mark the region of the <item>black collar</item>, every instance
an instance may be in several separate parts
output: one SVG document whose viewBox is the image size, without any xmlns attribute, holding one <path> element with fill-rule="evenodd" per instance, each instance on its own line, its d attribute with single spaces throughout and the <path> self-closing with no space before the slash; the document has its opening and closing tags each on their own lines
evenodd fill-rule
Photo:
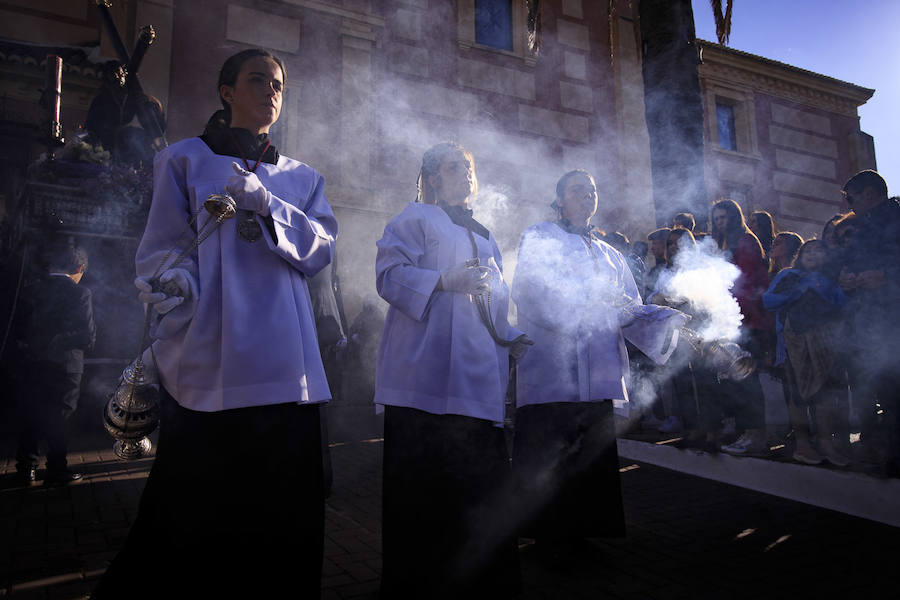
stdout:
<svg viewBox="0 0 900 600">
<path fill-rule="evenodd" d="M 568 233 L 583 236 L 591 236 L 592 232 L 592 228 L 589 224 L 584 226 L 573 225 L 569 220 L 564 217 L 560 216 L 558 220 L 555 223 L 562 229 Z"/>
<path fill-rule="evenodd" d="M 248 161 L 255 162 L 265 147 L 268 140 L 268 134 L 255 135 L 248 130 L 242 128 L 208 127 L 200 137 L 215 154 L 233 156 L 238 158 L 245 157 Z M 277 164 L 279 155 L 275 146 L 270 144 L 261 158 L 261 162 Z M 239 147 L 234 146 L 236 140 Z"/>
<path fill-rule="evenodd" d="M 473 218 L 473 211 L 462 205 L 450 205 L 440 201 L 439 200 L 438 205 L 446 213 L 453 223 L 461 227 L 471 230 L 485 239 L 489 239 L 490 233 L 485 227 Z"/>
</svg>

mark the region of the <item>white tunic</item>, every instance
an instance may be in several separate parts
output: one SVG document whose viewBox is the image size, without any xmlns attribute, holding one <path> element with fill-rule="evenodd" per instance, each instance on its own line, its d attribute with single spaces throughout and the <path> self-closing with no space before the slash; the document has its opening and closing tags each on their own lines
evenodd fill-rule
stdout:
<svg viewBox="0 0 900 600">
<path fill-rule="evenodd" d="M 677 329 L 684 321 L 684 315 L 671 309 L 643 305 L 632 275 L 623 256 L 608 244 L 591 237 L 590 246 L 582 236 L 567 232 L 555 223 L 543 222 L 526 230 L 521 239 L 512 292 L 518 311 L 518 324 L 534 341 L 534 345 L 519 363 L 517 373 L 517 405 L 563 402 L 584 402 L 611 399 L 619 406 L 627 402 L 628 358 L 625 337 L 659 363 L 667 360 L 677 344 Z"/>
<path fill-rule="evenodd" d="M 466 229 L 453 223 L 439 206 L 411 203 L 388 223 L 377 245 L 376 273 L 378 293 L 390 304 L 377 357 L 375 403 L 379 405 L 410 407 L 436 414 L 456 414 L 503 423 L 504 402 L 508 381 L 508 351 L 492 339 L 470 296 L 454 292 L 435 290 L 442 270 L 460 265 L 473 257 L 472 245 Z M 498 273 L 491 285 L 491 318 L 500 337 L 512 340 L 521 333 L 508 325 L 509 292 L 506 283 Z M 486 266 L 492 259 L 499 270 L 502 266 L 500 253 L 492 234 L 489 240 L 474 234 L 481 264 Z"/>
<path fill-rule="evenodd" d="M 306 280 L 331 262 L 337 223 L 324 195 L 324 180 L 313 168 L 282 155 L 276 165 L 260 163 L 255 173 L 271 194 L 270 209 L 275 232 L 274 240 L 260 216 L 254 217 L 263 229 L 263 239 L 251 244 L 239 238 L 235 226 L 249 214 L 242 210 L 199 245 L 199 249 L 177 265 L 191 273 L 196 295 L 158 320 L 151 331 L 162 384 L 181 405 L 192 410 L 209 411 L 290 402 L 313 403 L 326 402 L 330 396 L 317 345 L 315 326 Z M 191 215 L 199 212 L 210 193 L 224 193 L 235 158 L 214 154 L 200 138 L 189 138 L 159 152 L 154 163 L 154 192 L 148 222 L 135 258 L 138 276 L 153 276 L 161 260 L 186 230 Z M 209 217 L 203 210 L 193 228 L 196 232 Z M 196 235 L 182 237 L 181 248 Z"/>
</svg>

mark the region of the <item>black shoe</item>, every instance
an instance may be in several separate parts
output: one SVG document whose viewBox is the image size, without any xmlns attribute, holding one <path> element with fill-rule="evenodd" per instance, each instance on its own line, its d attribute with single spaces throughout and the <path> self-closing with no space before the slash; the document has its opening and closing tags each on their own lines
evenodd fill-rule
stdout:
<svg viewBox="0 0 900 600">
<path fill-rule="evenodd" d="M 48 486 L 57 485 L 64 485 L 83 478 L 83 474 L 80 473 L 67 470 L 55 471 L 48 471 L 43 483 Z"/>
<path fill-rule="evenodd" d="M 28 468 L 17 468 L 16 474 L 14 476 L 14 483 L 18 486 L 31 486 L 36 480 L 36 467 L 30 467 Z"/>
</svg>

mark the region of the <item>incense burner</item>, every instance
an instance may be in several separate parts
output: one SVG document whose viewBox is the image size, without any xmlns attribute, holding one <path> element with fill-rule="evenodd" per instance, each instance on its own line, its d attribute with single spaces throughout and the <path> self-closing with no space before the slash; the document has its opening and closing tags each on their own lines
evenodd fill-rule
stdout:
<svg viewBox="0 0 900 600">
<path fill-rule="evenodd" d="M 104 413 L 104 425 L 108 433 L 115 439 L 114 450 L 117 457 L 124 460 L 132 460 L 148 455 L 152 448 L 152 444 L 147 436 L 157 428 L 159 421 L 159 390 L 145 378 L 145 367 L 140 359 L 126 368 L 122 375 L 122 380 L 108 401 Z"/>
</svg>

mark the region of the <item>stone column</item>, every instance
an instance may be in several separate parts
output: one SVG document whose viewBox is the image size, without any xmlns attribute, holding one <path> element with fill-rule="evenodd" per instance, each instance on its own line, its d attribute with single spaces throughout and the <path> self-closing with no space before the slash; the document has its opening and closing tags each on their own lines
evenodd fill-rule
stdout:
<svg viewBox="0 0 900 600">
<path fill-rule="evenodd" d="M 371 186 L 371 149 L 374 138 L 373 74 L 372 53 L 376 43 L 376 34 L 372 24 L 349 17 L 342 17 L 340 33 L 342 41 L 341 102 L 341 114 L 340 137 L 341 159 L 340 186 L 348 193 L 343 199 L 354 205 L 360 204 L 368 194 L 362 192 Z"/>
</svg>

